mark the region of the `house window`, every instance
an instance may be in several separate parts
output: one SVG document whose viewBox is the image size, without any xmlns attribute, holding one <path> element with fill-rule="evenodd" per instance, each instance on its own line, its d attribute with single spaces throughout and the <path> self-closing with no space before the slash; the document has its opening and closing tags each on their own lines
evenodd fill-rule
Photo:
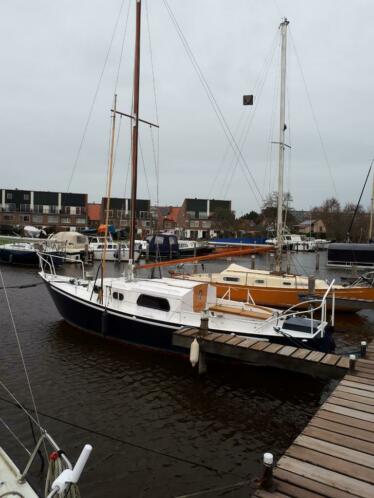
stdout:
<svg viewBox="0 0 374 498">
<path fill-rule="evenodd" d="M 14 219 L 14 215 L 5 214 L 6 215 L 3 215 L 4 222 L 5 221 L 13 221 Z"/>
<path fill-rule="evenodd" d="M 66 224 L 70 224 L 71 220 L 69 217 L 62 217 L 61 219 L 61 223 Z"/>
<path fill-rule="evenodd" d="M 49 215 L 48 218 L 48 223 L 53 223 L 55 224 L 59 222 L 59 216 L 57 216 Z"/>
<path fill-rule="evenodd" d="M 43 216 L 39 215 L 33 215 L 32 218 L 33 222 L 36 223 L 42 223 L 43 221 Z"/>
<path fill-rule="evenodd" d="M 170 305 L 168 300 L 167 299 L 149 295 L 143 294 L 142 294 L 138 297 L 137 301 L 137 305 L 143 307 L 155 309 L 168 312 L 169 310 L 170 312 Z"/>
<path fill-rule="evenodd" d="M 25 201 L 29 201 L 30 199 L 30 194 L 24 194 L 23 196 L 23 200 Z"/>
<path fill-rule="evenodd" d="M 199 221 L 192 221 L 194 220 L 190 221 L 190 227 L 193 228 L 198 228 L 199 226 Z"/>
<path fill-rule="evenodd" d="M 49 205 L 43 205 L 43 214 L 48 214 L 50 211 Z"/>
<path fill-rule="evenodd" d="M 6 196 L 6 200 L 12 200 L 13 198 L 13 194 L 11 193 L 7 193 Z"/>
<path fill-rule="evenodd" d="M 77 224 L 84 224 L 82 225 L 86 224 L 86 219 L 84 218 L 77 218 L 76 221 Z"/>
<path fill-rule="evenodd" d="M 30 222 L 30 215 L 20 215 L 20 221 L 26 223 L 26 222 Z"/>
</svg>

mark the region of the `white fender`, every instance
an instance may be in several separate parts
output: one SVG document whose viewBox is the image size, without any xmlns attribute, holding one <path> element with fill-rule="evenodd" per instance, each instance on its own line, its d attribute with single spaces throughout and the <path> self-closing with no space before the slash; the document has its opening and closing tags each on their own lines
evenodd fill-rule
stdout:
<svg viewBox="0 0 374 498">
<path fill-rule="evenodd" d="M 195 338 L 190 347 L 190 361 L 193 367 L 195 367 L 197 364 L 199 360 L 199 344 L 196 338 Z"/>
</svg>

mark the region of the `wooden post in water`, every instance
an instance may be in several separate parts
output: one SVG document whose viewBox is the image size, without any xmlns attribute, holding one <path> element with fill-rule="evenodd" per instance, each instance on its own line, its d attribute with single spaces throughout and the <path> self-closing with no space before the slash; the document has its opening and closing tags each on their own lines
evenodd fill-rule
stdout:
<svg viewBox="0 0 374 498">
<path fill-rule="evenodd" d="M 208 334 L 209 320 L 209 311 L 205 309 L 202 313 L 201 318 L 199 331 L 198 336 L 198 341 L 201 337 L 202 338 Z M 200 346 L 199 353 L 198 373 L 201 375 L 205 374 L 207 371 L 206 357 L 204 352 L 202 350 L 201 345 L 201 341 L 199 341 Z"/>
<path fill-rule="evenodd" d="M 315 267 L 316 271 L 319 271 L 320 261 L 320 255 L 318 245 L 316 247 L 316 260 Z"/>
<path fill-rule="evenodd" d="M 251 255 L 251 269 L 254 270 L 255 268 L 255 263 L 256 257 L 255 255 Z"/>
</svg>

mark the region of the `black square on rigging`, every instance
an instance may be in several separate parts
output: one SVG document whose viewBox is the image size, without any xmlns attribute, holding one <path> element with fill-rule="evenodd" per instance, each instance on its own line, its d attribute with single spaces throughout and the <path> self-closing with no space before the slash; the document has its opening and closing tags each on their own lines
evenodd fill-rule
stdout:
<svg viewBox="0 0 374 498">
<path fill-rule="evenodd" d="M 253 99 L 254 99 L 253 95 L 244 95 L 243 98 L 243 105 L 253 105 Z"/>
</svg>

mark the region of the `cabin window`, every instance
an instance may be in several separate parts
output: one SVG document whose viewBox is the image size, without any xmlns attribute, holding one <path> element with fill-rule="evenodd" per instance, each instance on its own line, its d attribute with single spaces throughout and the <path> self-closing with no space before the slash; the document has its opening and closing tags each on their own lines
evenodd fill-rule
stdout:
<svg viewBox="0 0 374 498">
<path fill-rule="evenodd" d="M 240 280 L 239 278 L 235 277 L 223 277 L 223 280 L 226 281 L 235 282 L 239 282 Z"/>
<path fill-rule="evenodd" d="M 118 299 L 119 301 L 123 301 L 124 297 L 125 296 L 121 293 L 117 292 L 113 292 L 113 299 Z"/>
<path fill-rule="evenodd" d="M 142 294 L 138 297 L 137 301 L 137 305 L 140 306 L 149 308 L 156 309 L 163 311 L 170 311 L 170 305 L 168 300 L 167 299 L 149 295 L 143 294 Z"/>
<path fill-rule="evenodd" d="M 291 284 L 291 282 L 283 282 L 283 285 L 290 286 Z"/>
<path fill-rule="evenodd" d="M 263 284 L 266 282 L 264 280 L 260 279 L 257 280 L 256 279 L 254 283 L 257 284 Z"/>
</svg>

